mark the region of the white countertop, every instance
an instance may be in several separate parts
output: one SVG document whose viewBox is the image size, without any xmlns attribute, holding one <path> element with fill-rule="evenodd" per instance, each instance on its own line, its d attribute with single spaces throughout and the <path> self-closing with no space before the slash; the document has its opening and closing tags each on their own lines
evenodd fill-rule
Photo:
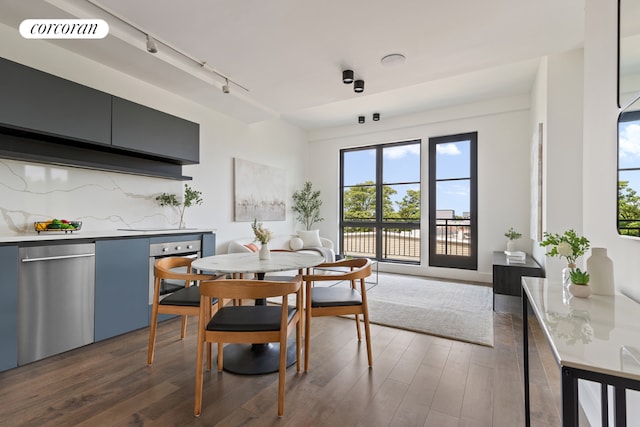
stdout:
<svg viewBox="0 0 640 427">
<path fill-rule="evenodd" d="M 141 229 L 136 229 L 90 230 L 82 230 L 66 233 L 62 231 L 40 232 L 40 235 L 35 231 L 27 233 L 0 235 L 0 243 L 11 243 L 30 242 L 60 240 L 87 239 L 114 238 L 125 237 L 175 235 L 182 234 L 194 234 L 215 232 L 215 230 L 209 229 L 169 229 L 155 228 Z"/>
<path fill-rule="evenodd" d="M 580 298 L 574 297 L 563 289 L 562 283 L 539 278 L 523 277 L 522 281 L 524 290 L 540 324 L 550 344 L 559 365 L 637 380 L 640 380 L 640 304 L 623 295 L 605 296 L 593 295 L 589 298 Z"/>
</svg>

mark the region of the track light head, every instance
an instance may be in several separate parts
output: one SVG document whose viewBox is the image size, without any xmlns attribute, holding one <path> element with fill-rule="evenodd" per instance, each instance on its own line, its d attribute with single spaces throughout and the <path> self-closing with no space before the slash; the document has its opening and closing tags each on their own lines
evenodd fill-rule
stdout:
<svg viewBox="0 0 640 427">
<path fill-rule="evenodd" d="M 157 45 L 155 41 L 151 36 L 147 34 L 147 37 L 146 48 L 148 52 L 154 54 L 158 52 Z"/>
<path fill-rule="evenodd" d="M 373 121 L 379 121 L 380 119 L 380 113 L 373 113 Z"/>
<path fill-rule="evenodd" d="M 354 79 L 354 74 L 353 70 L 344 70 L 343 73 L 343 83 L 345 84 L 349 84 L 353 83 Z"/>
<path fill-rule="evenodd" d="M 362 124 L 365 123 L 365 116 L 359 116 L 358 119 L 358 123 Z"/>
<path fill-rule="evenodd" d="M 222 87 L 222 89 L 223 93 L 228 94 L 230 91 L 229 86 L 228 82 L 229 84 L 228 78 L 225 78 L 225 83 Z"/>
<path fill-rule="evenodd" d="M 362 93 L 364 90 L 364 80 L 355 80 L 354 83 L 354 91 L 357 93 Z"/>
</svg>

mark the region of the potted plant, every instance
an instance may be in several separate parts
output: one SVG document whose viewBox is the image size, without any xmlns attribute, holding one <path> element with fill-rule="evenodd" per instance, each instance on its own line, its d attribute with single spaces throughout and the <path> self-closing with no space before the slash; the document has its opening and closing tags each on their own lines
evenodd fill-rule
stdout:
<svg viewBox="0 0 640 427">
<path fill-rule="evenodd" d="M 572 228 L 563 234 L 544 232 L 544 240 L 538 244 L 542 247 L 550 247 L 545 255 L 553 257 L 557 256 L 566 258 L 567 264 L 567 268 L 563 270 L 563 283 L 567 285 L 570 280 L 570 272 L 576 269 L 576 261 L 578 257 L 584 255 L 591 245 L 587 237 L 579 236 Z"/>
<path fill-rule="evenodd" d="M 512 227 L 510 227 L 504 235 L 504 236 L 508 238 L 507 245 L 507 251 L 511 252 L 515 250 L 515 241 L 523 236 L 522 235 L 522 234 L 518 232 Z"/>
<path fill-rule="evenodd" d="M 310 230 L 313 224 L 324 220 L 324 218 L 320 217 L 320 208 L 322 204 L 322 200 L 320 198 L 320 191 L 314 191 L 312 188 L 312 184 L 310 181 L 306 181 L 302 189 L 303 190 L 293 192 L 293 202 L 292 209 L 297 215 L 297 221 L 305 226 L 306 230 Z"/>
<path fill-rule="evenodd" d="M 186 208 L 193 206 L 202 204 L 201 192 L 193 189 L 187 184 L 185 184 L 185 190 L 182 203 L 175 194 L 171 194 L 163 193 L 155 198 L 160 206 L 169 206 L 177 208 L 180 216 L 179 225 L 181 229 L 185 228 L 184 215 Z"/>
<path fill-rule="evenodd" d="M 569 286 L 569 292 L 573 295 L 577 297 L 586 298 L 591 295 L 591 289 L 588 285 L 590 277 L 588 271 L 581 271 L 578 267 L 577 269 L 570 271 L 570 278 L 571 282 Z"/>
</svg>

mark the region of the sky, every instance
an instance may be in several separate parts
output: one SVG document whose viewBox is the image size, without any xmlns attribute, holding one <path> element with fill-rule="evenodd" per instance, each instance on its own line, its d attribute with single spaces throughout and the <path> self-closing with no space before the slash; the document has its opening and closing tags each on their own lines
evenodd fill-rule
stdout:
<svg viewBox="0 0 640 427">
<path fill-rule="evenodd" d="M 420 143 L 415 144 L 385 147 L 383 151 L 383 182 L 391 184 L 401 182 L 420 183 Z M 437 179 L 469 177 L 470 153 L 470 141 L 463 142 L 439 144 L 437 148 Z M 375 181 L 376 168 L 375 161 L 375 148 L 345 152 L 344 182 L 345 186 L 353 185 L 368 181 Z M 438 184 L 437 205 L 437 210 L 454 209 L 457 216 L 469 211 L 469 187 L 466 181 L 448 181 Z M 419 184 L 393 186 L 398 192 L 391 200 L 400 201 L 408 189 L 420 190 Z M 428 200 L 427 196 L 428 188 L 427 160 L 426 155 L 422 167 L 423 171 L 422 200 Z"/>
</svg>

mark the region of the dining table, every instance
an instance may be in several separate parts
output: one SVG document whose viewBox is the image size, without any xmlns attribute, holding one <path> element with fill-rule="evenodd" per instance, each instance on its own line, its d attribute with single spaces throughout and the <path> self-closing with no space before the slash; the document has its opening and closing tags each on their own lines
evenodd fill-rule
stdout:
<svg viewBox="0 0 640 427">
<path fill-rule="evenodd" d="M 270 253 L 270 259 L 260 259 L 258 253 L 232 253 L 203 257 L 193 261 L 192 267 L 202 272 L 214 272 L 218 274 L 256 274 L 258 280 L 264 280 L 267 273 L 294 271 L 296 275 L 299 270 L 316 266 L 324 262 L 325 258 L 320 254 L 291 252 L 285 251 L 280 252 L 275 251 Z M 224 348 L 224 370 L 233 373 L 247 375 L 253 375 L 279 372 L 280 343 L 268 343 L 266 344 L 227 344 Z M 288 340 L 287 353 L 287 366 L 290 366 L 296 362 L 296 347 L 295 340 Z M 267 305 L 266 299 L 255 300 L 255 305 Z M 272 280 L 285 280 L 280 275 Z"/>
</svg>

